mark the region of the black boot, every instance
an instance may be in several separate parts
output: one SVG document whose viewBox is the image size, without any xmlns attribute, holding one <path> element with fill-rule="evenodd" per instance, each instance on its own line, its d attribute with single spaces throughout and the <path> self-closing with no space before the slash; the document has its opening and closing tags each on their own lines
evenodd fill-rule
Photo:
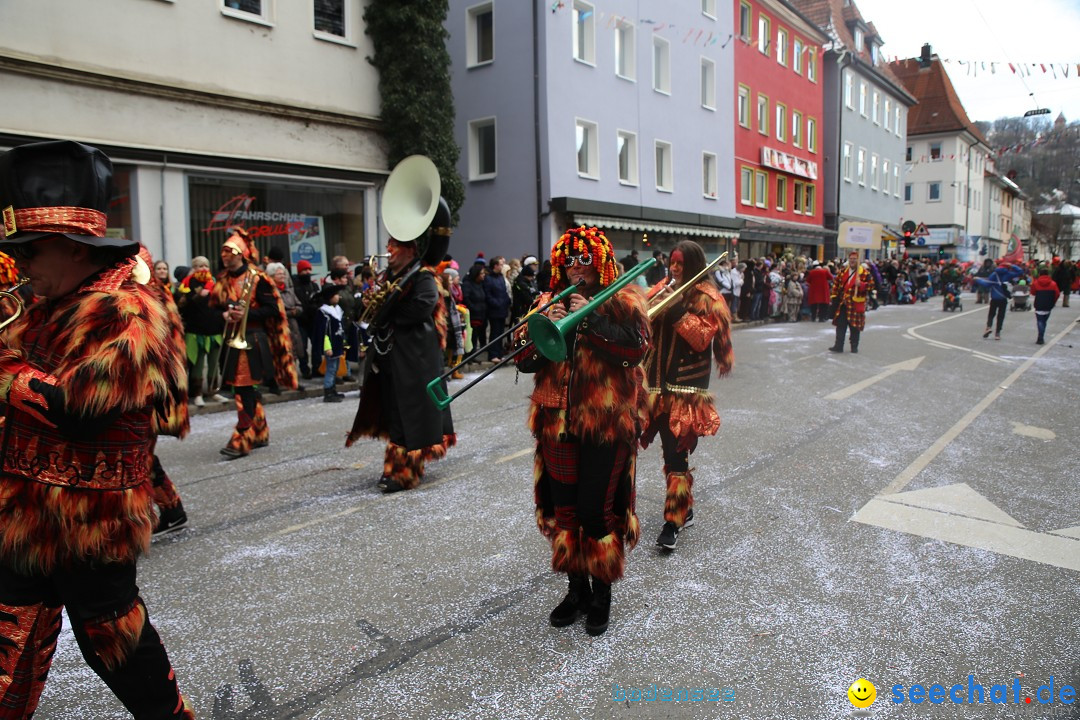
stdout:
<svg viewBox="0 0 1080 720">
<path fill-rule="evenodd" d="M 591 636 L 599 636 L 607 630 L 609 623 L 611 596 L 611 586 L 594 577 L 592 577 L 592 601 L 589 607 L 586 619 L 586 631 Z"/>
<path fill-rule="evenodd" d="M 332 386 L 331 388 L 324 388 L 324 394 L 323 403 L 337 403 L 342 402 L 344 395 L 338 394 Z"/>
<path fill-rule="evenodd" d="M 592 595 L 587 576 L 570 574 L 569 579 L 569 586 L 567 594 L 558 606 L 549 615 L 550 624 L 555 627 L 564 627 L 574 623 L 580 614 L 584 614 L 588 611 L 592 599 Z"/>
</svg>

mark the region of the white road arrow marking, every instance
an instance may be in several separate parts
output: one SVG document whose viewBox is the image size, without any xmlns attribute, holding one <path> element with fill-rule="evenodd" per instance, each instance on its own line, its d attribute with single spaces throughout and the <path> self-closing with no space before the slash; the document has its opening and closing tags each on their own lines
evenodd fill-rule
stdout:
<svg viewBox="0 0 1080 720">
<path fill-rule="evenodd" d="M 925 356 L 920 356 L 909 360 L 885 366 L 885 370 L 865 380 L 827 395 L 825 399 L 830 400 L 841 400 L 846 399 L 878 382 L 887 378 L 899 371 L 911 371 L 917 368 Z"/>
</svg>

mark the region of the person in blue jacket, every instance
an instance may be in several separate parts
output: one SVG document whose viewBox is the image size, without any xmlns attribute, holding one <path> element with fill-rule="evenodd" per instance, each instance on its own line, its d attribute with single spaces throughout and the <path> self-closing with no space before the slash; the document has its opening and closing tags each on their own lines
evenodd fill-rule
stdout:
<svg viewBox="0 0 1080 720">
<path fill-rule="evenodd" d="M 1016 265 L 1003 265 L 996 268 L 985 278 L 975 277 L 974 281 L 981 288 L 990 292 L 990 306 L 987 321 L 987 325 L 983 334 L 983 338 L 987 338 L 994 330 L 995 340 L 999 340 L 1005 316 L 1008 301 L 1011 296 L 1008 284 L 1023 276 L 1024 269 Z M 996 329 L 994 326 L 995 316 L 996 314 Z"/>
</svg>

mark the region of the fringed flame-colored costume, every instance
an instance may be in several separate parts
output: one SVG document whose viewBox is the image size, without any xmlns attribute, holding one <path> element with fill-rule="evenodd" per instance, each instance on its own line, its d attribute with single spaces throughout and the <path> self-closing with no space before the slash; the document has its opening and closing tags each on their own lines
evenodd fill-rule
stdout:
<svg viewBox="0 0 1080 720">
<path fill-rule="evenodd" d="M 437 283 L 430 267 L 420 267 L 387 281 L 399 281 L 400 291 L 388 299 L 371 324 L 372 343 L 366 355 L 360 401 L 352 428 L 346 439 L 347 448 L 362 436 L 386 440 L 383 472 L 378 485 L 385 492 L 413 489 L 419 485 L 424 475 L 426 462 L 440 459 L 457 443 L 450 409 L 441 410 L 432 403 L 426 392 L 426 383 L 442 374 L 447 327 L 446 309 L 438 294 Z"/>
<path fill-rule="evenodd" d="M 723 377 L 731 371 L 734 361 L 730 329 L 731 319 L 728 307 L 718 288 L 709 279 L 698 283 L 652 321 L 652 347 L 645 361 L 645 395 L 642 448 L 646 448 L 659 433 L 661 438 L 665 464 L 666 495 L 664 519 L 681 529 L 693 504 L 693 477 L 689 464 L 689 455 L 695 450 L 699 437 L 715 435 L 721 424 L 714 400 L 708 389 L 711 370 L 710 353 L 715 357 L 718 376 Z M 649 293 L 654 295 L 665 286 L 662 280 Z"/>
<path fill-rule="evenodd" d="M 264 271 L 246 261 L 239 270 L 220 273 L 210 294 L 210 306 L 222 309 L 247 300 L 243 295 L 245 281 L 254 270 L 248 290 L 249 305 L 246 330 L 248 349 L 242 350 L 226 346 L 221 352 L 223 382 L 233 386 L 238 418 L 232 436 L 222 452 L 231 459 L 248 455 L 252 450 L 269 445 L 269 433 L 265 412 L 257 386 L 274 382 L 282 389 L 297 389 L 298 380 L 284 305 L 275 285 Z"/>
<path fill-rule="evenodd" d="M 568 359 L 559 363 L 547 360 L 530 346 L 527 325 L 514 334 L 518 370 L 535 374 L 528 424 L 538 442 L 534 460 L 534 496 L 538 529 L 551 542 L 553 570 L 575 576 L 589 575 L 607 585 L 624 576 L 626 549 L 635 547 L 640 529 L 635 511 L 635 470 L 640 382 L 639 364 L 648 349 L 649 332 L 644 297 L 639 287 L 624 286 L 580 323 L 568 341 Z M 607 240 L 594 229 L 579 228 L 564 235 L 553 251 L 552 291 L 541 295 L 534 307 L 543 306 L 568 285 L 564 267 L 567 255 L 591 254 L 604 287 L 615 279 L 614 261 Z"/>
<path fill-rule="evenodd" d="M 193 718 L 178 690 L 164 647 L 150 622 L 135 583 L 135 560 L 148 546 L 155 520 L 151 481 L 151 442 L 155 429 L 155 408 L 165 409 L 184 399 L 186 373 L 175 326 L 153 290 L 132 280 L 135 257 L 90 277 L 80 288 L 59 299 L 38 301 L 0 335 L 0 394 L 6 425 L 0 452 L 0 718 L 29 718 L 37 707 L 61 625 L 60 608 L 66 604 L 76 638 L 88 662 L 135 716 L 148 716 L 165 702 L 173 714 L 153 717 Z M 46 418 L 16 399 L 26 376 L 54 387 Z"/>
</svg>

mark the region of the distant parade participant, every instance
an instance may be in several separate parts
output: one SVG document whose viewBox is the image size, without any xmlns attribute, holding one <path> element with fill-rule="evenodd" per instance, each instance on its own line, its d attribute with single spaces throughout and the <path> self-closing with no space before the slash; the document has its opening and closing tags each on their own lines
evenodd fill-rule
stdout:
<svg viewBox="0 0 1080 720">
<path fill-rule="evenodd" d="M 168 402 L 171 388 L 184 388 L 184 358 L 163 305 L 146 285 L 151 269 L 137 257 L 137 242 L 106 236 L 106 210 L 111 199 L 112 164 L 101 151 L 72 141 L 26 144 L 0 155 L 0 206 L 4 218 L 0 248 L 13 257 L 38 299 L 0 333 L 0 406 L 5 428 L 0 480 L 0 718 L 30 718 L 37 707 L 53 657 L 65 608 L 84 659 L 135 718 L 195 718 L 180 692 L 164 646 L 152 624 L 136 583 L 136 560 L 148 547 L 155 520 L 151 482 L 152 415 L 156 404 Z"/>
<path fill-rule="evenodd" d="M 257 253 L 247 231 L 234 227 L 221 249 L 220 256 L 224 269 L 218 276 L 211 295 L 210 306 L 218 308 L 225 322 L 225 340 L 221 355 L 223 383 L 233 387 L 238 419 L 230 440 L 220 452 L 230 460 L 248 455 L 252 450 L 269 445 L 269 431 L 258 385 L 275 385 L 283 389 L 296 389 L 298 384 L 284 306 L 273 281 L 257 266 Z M 246 349 L 235 347 L 240 341 L 246 342 Z"/>
<path fill-rule="evenodd" d="M 640 445 L 645 449 L 659 433 L 663 451 L 666 492 L 663 527 L 656 544 L 668 550 L 675 549 L 680 531 L 694 523 L 692 487 L 694 480 L 688 460 L 700 437 L 715 435 L 722 424 L 708 389 L 712 364 L 710 354 L 715 357 L 718 376 L 730 374 L 734 360 L 730 330 L 731 318 L 729 309 L 717 285 L 706 275 L 652 319 L 652 345 L 645 361 L 645 382 L 647 418 Z M 667 280 L 661 280 L 649 293 L 656 305 L 673 292 L 677 292 L 706 267 L 704 250 L 694 241 L 682 241 L 671 251 L 668 268 L 673 285 L 667 289 Z"/>
<path fill-rule="evenodd" d="M 828 349 L 832 352 L 844 353 L 845 334 L 850 327 L 850 347 L 852 353 L 857 353 L 861 332 L 865 328 L 866 297 L 873 286 L 873 279 L 869 271 L 859 263 L 859 252 L 849 252 L 848 262 L 833 280 L 830 295 L 833 324 L 836 328 L 835 344 Z"/>
<path fill-rule="evenodd" d="M 624 575 L 626 549 L 635 547 L 640 529 L 635 510 L 635 464 L 639 427 L 637 413 L 641 383 L 640 363 L 649 345 L 649 327 L 643 290 L 631 282 L 597 307 L 568 335 L 568 359 L 557 363 L 526 347 L 529 337 L 527 325 L 515 332 L 516 362 L 519 371 L 535 374 L 528 424 L 537 442 L 534 464 L 534 496 L 538 529 L 552 544 L 552 570 L 569 575 L 568 594 L 549 615 L 550 625 L 565 627 L 584 614 L 589 635 L 604 634 L 609 624 L 612 584 Z M 615 281 L 618 271 L 612 246 L 599 230 L 583 226 L 565 232 L 551 251 L 551 288 L 536 300 L 537 307 L 549 302 L 554 295 L 573 284 L 583 283 L 579 291 L 544 311 L 554 322 L 584 307 L 595 294 Z"/>
<path fill-rule="evenodd" d="M 377 484 L 384 494 L 417 488 L 423 478 L 426 462 L 441 459 L 456 442 L 450 408 L 440 409 L 433 404 L 426 392 L 427 383 L 443 373 L 447 326 L 447 312 L 439 292 L 433 269 L 443 258 L 449 243 L 451 213 L 443 200 L 430 228 L 418 238 L 408 241 L 392 238 L 388 241 L 389 261 L 383 284 L 397 283 L 396 289 L 385 294 L 378 307 L 365 309 L 375 315 L 368 328 L 372 342 L 365 356 L 359 406 L 345 445 L 350 446 L 362 436 L 387 440 L 383 470 Z M 368 292 L 367 302 L 380 302 L 372 299 L 377 293 Z"/>
</svg>

